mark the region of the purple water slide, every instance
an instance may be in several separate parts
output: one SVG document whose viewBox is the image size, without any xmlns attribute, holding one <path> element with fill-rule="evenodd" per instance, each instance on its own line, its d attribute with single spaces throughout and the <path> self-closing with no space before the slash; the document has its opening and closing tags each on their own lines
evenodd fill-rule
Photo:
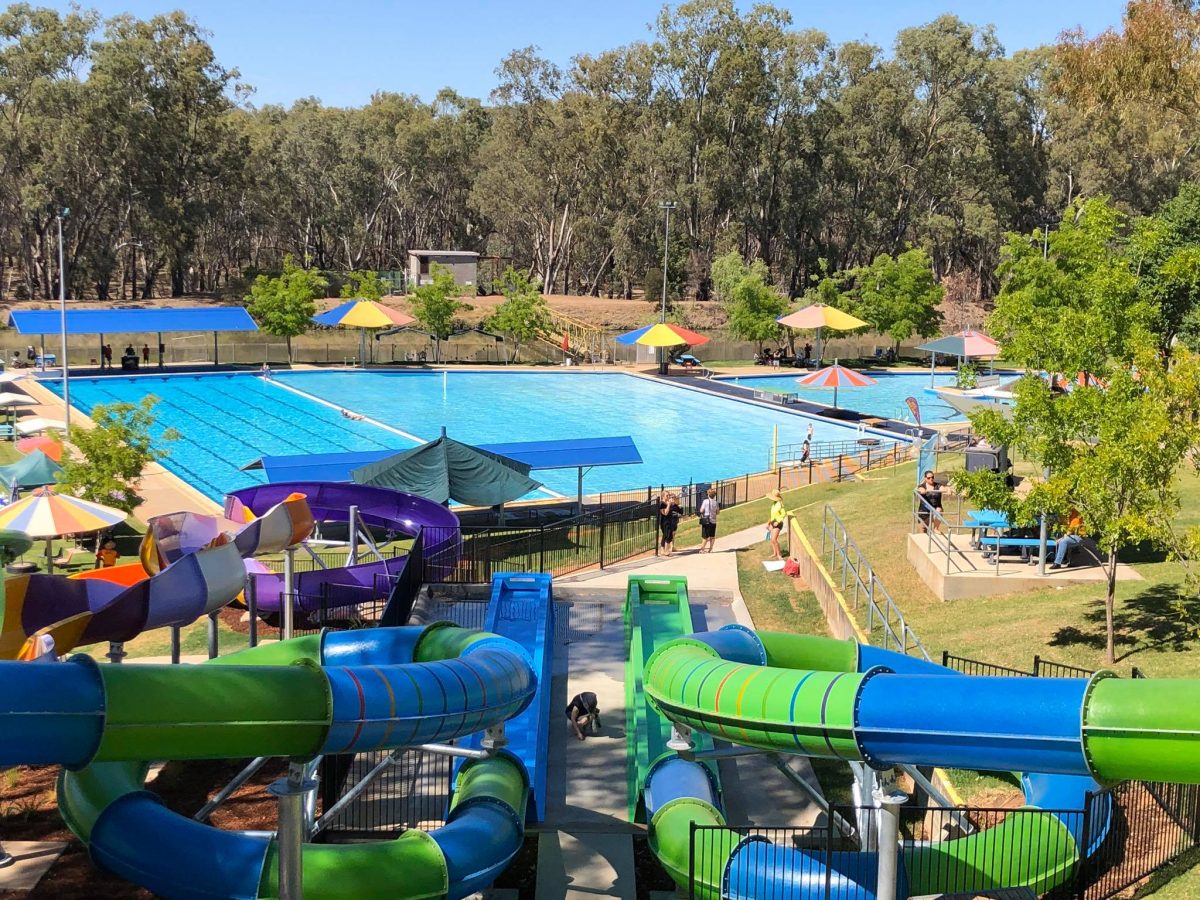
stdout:
<svg viewBox="0 0 1200 900">
<path fill-rule="evenodd" d="M 451 568 L 458 560 L 461 543 L 459 522 L 455 513 L 440 504 L 418 496 L 385 488 L 330 482 L 288 482 L 261 485 L 232 492 L 229 496 L 237 499 L 257 516 L 293 494 L 304 494 L 316 522 L 348 522 L 350 506 L 357 506 L 361 520 L 366 524 L 386 528 L 411 538 L 421 532 L 425 558 L 435 560 L 439 567 Z M 395 575 L 405 563 L 402 557 L 350 566 L 299 573 L 296 577 L 299 608 L 307 611 L 318 607 L 324 594 L 332 604 L 347 605 L 363 600 L 362 588 L 373 588 L 378 575 Z M 283 590 L 282 575 L 261 574 L 254 576 L 258 608 L 269 613 L 280 610 Z"/>
</svg>

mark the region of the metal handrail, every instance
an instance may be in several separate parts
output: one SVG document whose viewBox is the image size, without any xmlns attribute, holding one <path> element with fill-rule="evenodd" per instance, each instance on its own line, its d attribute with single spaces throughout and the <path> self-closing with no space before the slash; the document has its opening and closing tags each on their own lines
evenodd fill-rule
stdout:
<svg viewBox="0 0 1200 900">
<path fill-rule="evenodd" d="M 866 604 L 866 632 L 872 636 L 877 626 L 883 631 L 883 647 L 908 654 L 912 651 L 918 652 L 928 662 L 932 658 L 917 634 L 905 620 L 902 612 L 832 507 L 827 504 L 824 509 L 822 529 L 822 553 L 828 547 L 831 572 L 840 569 L 842 591 L 845 596 L 852 581 L 854 610 L 858 610 L 864 599 Z"/>
<path fill-rule="evenodd" d="M 928 537 L 927 552 L 933 558 L 935 548 L 946 557 L 945 573 L 950 574 L 952 564 L 958 573 L 965 569 L 954 560 L 955 554 L 965 559 L 965 551 L 954 545 L 953 528 L 964 529 L 961 524 L 952 523 L 940 512 L 930 504 L 918 490 L 914 488 L 913 493 L 914 500 L 910 532 L 917 535 L 922 527 Z M 928 514 L 928 528 L 921 524 L 922 511 Z M 959 502 L 959 517 L 961 521 L 961 496 Z M 933 527 L 936 523 L 941 529 Z"/>
</svg>

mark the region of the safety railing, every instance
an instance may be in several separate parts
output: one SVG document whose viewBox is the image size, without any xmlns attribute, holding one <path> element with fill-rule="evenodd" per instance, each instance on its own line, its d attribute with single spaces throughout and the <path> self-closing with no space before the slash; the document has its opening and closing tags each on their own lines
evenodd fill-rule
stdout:
<svg viewBox="0 0 1200 900">
<path fill-rule="evenodd" d="M 900 831 L 896 845 L 908 883 L 936 887 L 937 896 L 997 896 L 1008 890 L 1019 896 L 1100 900 L 1125 895 L 1130 888 L 1200 844 L 1200 787 L 1126 781 L 1110 789 L 1084 795 L 1079 809 L 1057 809 L 976 807 L 956 808 L 928 805 L 915 796 L 900 807 Z M 814 826 L 703 826 L 692 823 L 689 838 L 688 897 L 713 897 L 722 888 L 731 896 L 765 898 L 790 896 L 795 884 L 803 883 L 811 896 L 840 897 L 852 883 L 872 883 L 886 844 L 878 807 L 833 807 L 831 813 L 857 825 L 850 835 L 825 821 Z M 983 833 L 1004 825 L 1004 839 L 959 842 L 954 852 L 935 852 L 936 842 L 953 841 L 969 833 Z M 1079 859 L 1074 856 L 1077 846 L 1086 849 Z M 857 863 L 849 854 L 864 854 Z"/>
<path fill-rule="evenodd" d="M 822 526 L 822 556 L 828 556 L 828 569 L 832 577 L 840 579 L 842 593 L 858 615 L 865 606 L 865 628 L 873 643 L 877 633 L 882 639 L 879 646 L 906 654 L 917 653 L 927 660 L 932 658 L 914 630 L 909 626 L 890 593 L 880 580 L 866 557 L 850 535 L 845 525 L 830 505 L 825 505 Z"/>
</svg>

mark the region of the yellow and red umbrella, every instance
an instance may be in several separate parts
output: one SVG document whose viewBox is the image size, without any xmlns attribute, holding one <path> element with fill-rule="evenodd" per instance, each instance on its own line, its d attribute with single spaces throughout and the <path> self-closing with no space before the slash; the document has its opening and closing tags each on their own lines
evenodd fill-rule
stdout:
<svg viewBox="0 0 1200 900">
<path fill-rule="evenodd" d="M 27 454 L 35 450 L 40 450 L 48 457 L 58 464 L 62 462 L 63 446 L 60 440 L 47 436 L 36 436 L 19 439 L 16 444 L 17 449 L 22 453 Z"/>
<path fill-rule="evenodd" d="M 853 388 L 870 386 L 876 384 L 876 380 L 864 374 L 842 366 L 835 360 L 834 364 L 797 378 L 796 382 L 805 387 L 824 388 L 832 388 L 834 392 L 833 401 L 833 407 L 837 409 L 837 392 L 839 387 L 848 387 Z"/>
<path fill-rule="evenodd" d="M 326 312 L 313 317 L 313 321 L 319 324 L 329 326 L 356 327 L 360 329 L 360 359 L 366 360 L 366 330 L 371 329 L 401 327 L 413 324 L 417 319 L 375 301 L 352 299 L 333 308 Z"/>
<path fill-rule="evenodd" d="M 655 323 L 618 336 L 615 340 L 620 343 L 628 345 L 637 344 L 654 347 L 669 347 L 683 345 L 698 346 L 708 342 L 711 338 L 670 323 Z"/>
<path fill-rule="evenodd" d="M 822 344 L 821 338 L 823 328 L 846 331 L 868 326 L 868 323 L 834 307 L 819 303 L 814 303 L 797 311 L 778 318 L 777 322 L 785 327 L 802 330 L 815 330 L 817 342 L 816 359 L 821 360 Z"/>
</svg>

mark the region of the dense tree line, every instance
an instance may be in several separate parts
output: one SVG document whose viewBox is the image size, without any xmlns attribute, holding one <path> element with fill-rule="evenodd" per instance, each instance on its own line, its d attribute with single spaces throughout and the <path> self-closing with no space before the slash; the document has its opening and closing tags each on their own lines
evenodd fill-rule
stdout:
<svg viewBox="0 0 1200 900">
<path fill-rule="evenodd" d="M 56 210 L 64 206 L 70 293 L 110 297 L 147 296 L 169 283 L 171 293 L 214 292 L 240 297 L 257 272 L 278 270 L 285 257 L 325 271 L 402 269 L 410 247 L 475 249 L 526 271 L 547 292 L 631 295 L 662 264 L 663 200 L 677 201 L 667 274 L 675 292 L 708 297 L 713 260 L 730 251 L 763 263 L 785 294 L 800 295 L 822 272 L 845 271 L 915 246 L 926 252 L 936 279 L 967 295 L 991 297 L 1006 232 L 1034 232 L 1082 197 L 1106 194 L 1124 213 L 1150 213 L 1196 175 L 1200 17 L 1183 0 L 1134 0 L 1121 30 L 1094 38 L 1066 33 L 1058 45 L 1006 55 L 991 29 L 948 16 L 899 32 L 892 48 L 832 41 L 768 4 L 739 13 L 730 0 L 693 0 L 661 11 L 650 39 L 557 66 L 526 47 L 500 61 L 497 88 L 486 103 L 445 90 L 432 102 L 381 92 L 361 109 L 330 108 L 313 99 L 256 109 L 236 70 L 216 59 L 199 25 L 179 12 L 144 20 L 12 5 L 0 14 L 0 299 L 54 296 Z"/>
</svg>

